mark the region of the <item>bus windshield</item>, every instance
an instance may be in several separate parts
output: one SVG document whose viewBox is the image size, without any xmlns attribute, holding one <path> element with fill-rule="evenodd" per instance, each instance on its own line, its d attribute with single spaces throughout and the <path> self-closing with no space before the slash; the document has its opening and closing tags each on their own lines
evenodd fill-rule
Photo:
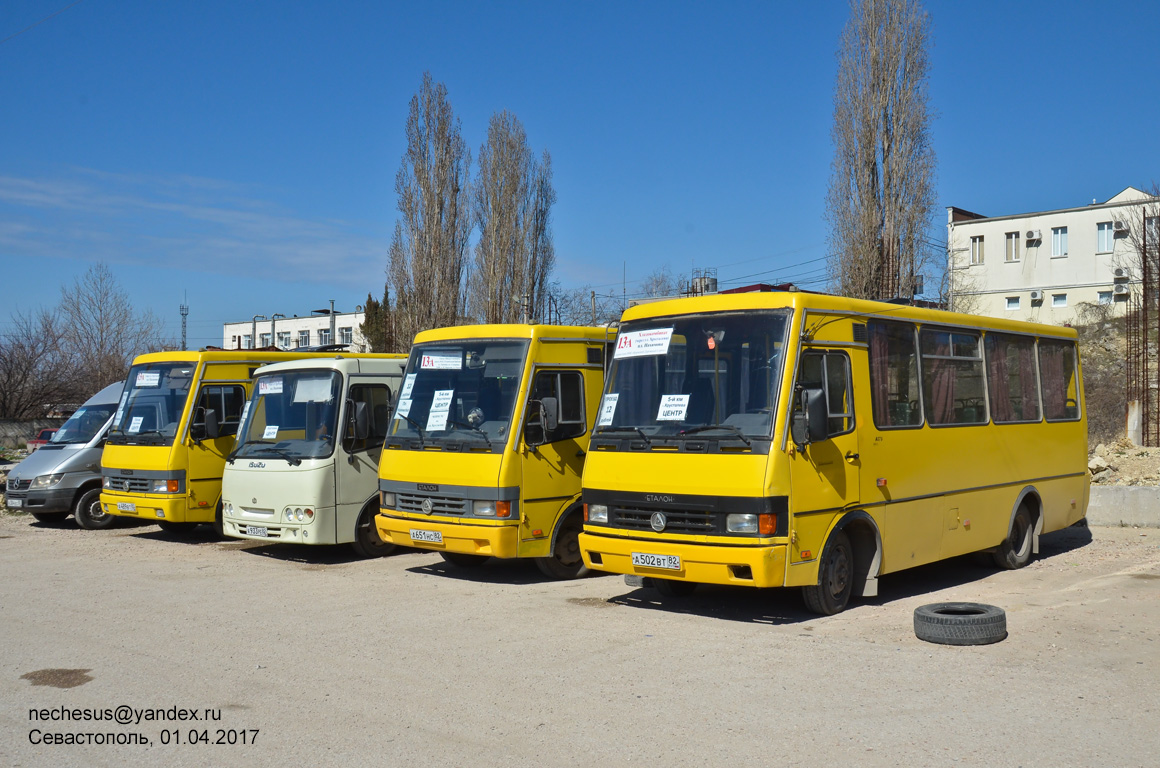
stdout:
<svg viewBox="0 0 1160 768">
<path fill-rule="evenodd" d="M 771 438 L 789 316 L 787 310 L 705 314 L 631 321 L 621 326 L 595 431 L 595 436 L 634 433 L 647 439 L 739 439 L 746 441 Z"/>
<path fill-rule="evenodd" d="M 279 457 L 295 464 L 304 459 L 327 458 L 333 452 L 338 425 L 339 397 L 342 390 L 342 375 L 335 371 L 290 371 L 274 374 L 258 375 L 251 399 L 245 406 L 239 431 L 239 442 L 233 457 Z"/>
<path fill-rule="evenodd" d="M 196 362 L 160 362 L 139 364 L 131 368 L 119 406 L 109 433 L 109 443 L 116 444 L 171 445 L 176 436 L 185 407 L 196 366 Z"/>
<path fill-rule="evenodd" d="M 477 443 L 468 449 L 498 452 L 506 443 L 528 348 L 528 341 L 465 340 L 449 342 L 435 342 L 418 345 L 412 349 L 392 423 L 391 437 L 410 439 L 405 447 Z M 387 447 L 404 447 L 398 440 Z"/>
<path fill-rule="evenodd" d="M 84 444 L 93 439 L 109 419 L 115 408 L 115 404 L 100 404 L 81 407 L 58 429 L 51 439 L 51 444 Z"/>
</svg>

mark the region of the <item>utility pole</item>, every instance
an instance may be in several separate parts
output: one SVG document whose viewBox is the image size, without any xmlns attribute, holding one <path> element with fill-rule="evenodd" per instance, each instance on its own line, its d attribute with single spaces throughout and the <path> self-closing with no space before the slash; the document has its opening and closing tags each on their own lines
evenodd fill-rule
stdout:
<svg viewBox="0 0 1160 768">
<path fill-rule="evenodd" d="M 187 317 L 189 313 L 189 308 L 187 302 L 187 294 L 183 299 L 183 303 L 179 306 L 179 310 L 181 317 L 182 328 L 181 335 L 181 350 L 187 350 Z"/>
<path fill-rule="evenodd" d="M 335 300 L 330 298 L 330 344 L 336 344 L 336 338 L 335 333 L 336 331 L 335 309 L 334 308 Z"/>
<path fill-rule="evenodd" d="M 591 293 L 592 324 L 594 327 L 597 323 L 596 302 L 596 295 L 594 289 Z"/>
</svg>

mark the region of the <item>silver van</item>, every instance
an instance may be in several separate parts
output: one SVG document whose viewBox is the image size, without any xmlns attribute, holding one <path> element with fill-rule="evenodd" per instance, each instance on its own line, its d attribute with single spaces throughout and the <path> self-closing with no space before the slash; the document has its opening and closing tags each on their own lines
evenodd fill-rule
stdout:
<svg viewBox="0 0 1160 768">
<path fill-rule="evenodd" d="M 117 519 L 103 512 L 100 505 L 101 480 L 100 465 L 105 438 L 124 386 L 123 381 L 108 386 L 89 399 L 59 428 L 50 441 L 11 469 L 7 477 L 6 506 L 12 509 L 25 509 L 41 522 L 60 522 L 71 513 L 82 528 L 93 529 L 106 528 Z"/>
</svg>

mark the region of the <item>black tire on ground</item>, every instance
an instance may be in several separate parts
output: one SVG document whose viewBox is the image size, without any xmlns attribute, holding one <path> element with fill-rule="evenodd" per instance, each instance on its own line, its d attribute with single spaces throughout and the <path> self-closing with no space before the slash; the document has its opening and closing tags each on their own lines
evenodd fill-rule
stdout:
<svg viewBox="0 0 1160 768">
<path fill-rule="evenodd" d="M 808 610 L 821 615 L 834 615 L 845 609 L 852 593 L 854 577 L 854 565 L 853 550 L 848 535 L 840 530 L 832 535 L 824 547 L 819 566 L 819 579 L 817 585 L 806 586 L 802 588 L 803 598 Z"/>
<path fill-rule="evenodd" d="M 53 512 L 49 513 L 43 512 L 31 512 L 32 515 L 38 522 L 46 524 L 57 524 L 64 521 L 67 517 L 69 513 L 67 512 Z"/>
<path fill-rule="evenodd" d="M 952 645 L 981 645 L 999 642 L 1007 637 L 1005 610 L 995 606 L 975 603 L 951 602 L 924 605 L 915 609 L 913 621 L 915 634 L 919 639 L 933 643 Z"/>
<path fill-rule="evenodd" d="M 375 524 L 374 518 L 379 507 L 375 504 L 367 506 L 363 509 L 356 524 L 355 533 L 355 539 L 352 543 L 353 550 L 361 557 L 370 558 L 385 556 L 394 550 L 397 546 L 392 542 L 383 541 Z"/>
<path fill-rule="evenodd" d="M 184 522 L 180 523 L 166 520 L 157 521 L 157 524 L 164 532 L 181 535 L 187 535 L 193 532 L 199 524 Z"/>
<path fill-rule="evenodd" d="M 653 582 L 654 587 L 660 592 L 662 596 L 676 598 L 688 597 L 695 592 L 697 586 L 696 582 L 681 581 L 669 579 L 655 578 Z"/>
<path fill-rule="evenodd" d="M 553 554 L 548 557 L 536 559 L 537 568 L 547 577 L 558 580 L 566 580 L 578 578 L 587 574 L 589 570 L 584 565 L 579 544 L 578 537 L 582 530 L 582 522 L 579 514 L 574 514 L 565 520 L 557 534 Z"/>
<path fill-rule="evenodd" d="M 443 560 L 458 567 L 469 568 L 474 568 L 482 566 L 489 558 L 486 556 L 454 552 L 443 551 L 439 553 Z"/>
<path fill-rule="evenodd" d="M 104 512 L 100 500 L 100 488 L 93 488 L 82 494 L 77 500 L 73 509 L 73 515 L 78 525 L 83 529 L 96 530 L 109 528 L 116 523 L 117 517 Z"/>
<path fill-rule="evenodd" d="M 1031 513 L 1026 504 L 1020 504 L 1012 522 L 1011 528 L 1008 538 L 994 550 L 993 557 L 995 563 L 999 568 L 1010 570 L 1021 568 L 1030 562 L 1032 551 L 1033 530 L 1034 526 Z"/>
<path fill-rule="evenodd" d="M 224 516 L 223 503 L 219 500 L 215 513 L 215 517 L 212 525 L 215 534 L 218 539 L 225 539 L 226 537 L 224 531 Z"/>
</svg>

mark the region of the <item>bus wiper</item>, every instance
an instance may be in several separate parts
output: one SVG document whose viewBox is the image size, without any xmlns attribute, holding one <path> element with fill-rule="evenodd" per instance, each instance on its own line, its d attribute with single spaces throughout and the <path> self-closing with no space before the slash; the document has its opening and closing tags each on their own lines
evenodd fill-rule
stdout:
<svg viewBox="0 0 1160 768">
<path fill-rule="evenodd" d="M 483 438 L 490 449 L 491 443 L 490 439 L 484 431 L 480 427 L 467 423 L 451 420 L 448 422 L 457 426 L 465 427 L 472 431 L 471 434 L 477 434 Z"/>
<path fill-rule="evenodd" d="M 714 429 L 722 429 L 734 432 L 736 436 L 748 446 L 752 448 L 752 443 L 737 426 L 729 424 L 717 424 L 715 425 L 703 425 L 680 431 L 677 435 L 685 435 L 692 434 Z"/>
<path fill-rule="evenodd" d="M 640 435 L 647 445 L 651 447 L 651 440 L 647 434 L 639 427 L 635 426 L 622 426 L 620 427 L 607 427 L 600 430 L 601 434 L 612 432 L 635 431 Z"/>
<path fill-rule="evenodd" d="M 423 429 L 418 423 L 407 415 L 396 413 L 396 417 L 402 418 L 415 427 L 418 432 L 420 441 L 420 447 L 424 447 L 424 436 L 425 434 Z"/>
</svg>

